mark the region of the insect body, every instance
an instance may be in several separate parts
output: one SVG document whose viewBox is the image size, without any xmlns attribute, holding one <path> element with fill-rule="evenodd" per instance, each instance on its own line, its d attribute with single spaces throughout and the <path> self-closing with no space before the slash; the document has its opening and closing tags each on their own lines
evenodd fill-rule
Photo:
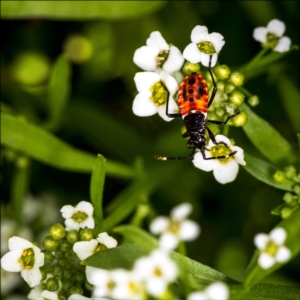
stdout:
<svg viewBox="0 0 300 300">
<path fill-rule="evenodd" d="M 192 148 L 193 150 L 189 156 L 185 157 L 172 157 L 154 156 L 158 160 L 172 160 L 193 159 L 196 149 L 200 150 L 204 160 L 227 158 L 234 155 L 236 151 L 224 156 L 206 157 L 205 152 L 206 148 L 205 130 L 207 130 L 211 140 L 215 144 L 223 144 L 228 148 L 225 142 L 217 142 L 211 130 L 206 125 L 207 122 L 221 125 L 225 125 L 231 118 L 240 113 L 238 112 L 228 117 L 224 122 L 207 119 L 207 111 L 213 101 L 214 98 L 217 91 L 217 87 L 211 71 L 211 56 L 208 70 L 211 76 L 214 87 L 210 98 L 208 101 L 208 95 L 209 93 L 206 81 L 203 76 L 197 73 L 193 73 L 185 77 L 179 86 L 178 97 L 178 102 L 180 113 L 174 113 L 170 114 L 168 111 L 168 106 L 169 102 L 167 99 L 166 112 L 167 116 L 171 118 L 177 118 L 182 117 L 187 131 L 181 136 L 185 138 L 189 137 L 187 148 Z"/>
</svg>

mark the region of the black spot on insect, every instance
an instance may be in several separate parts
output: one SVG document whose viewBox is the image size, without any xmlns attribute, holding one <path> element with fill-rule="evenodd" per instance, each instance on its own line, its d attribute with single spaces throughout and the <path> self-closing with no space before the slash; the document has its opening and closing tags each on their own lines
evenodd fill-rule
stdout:
<svg viewBox="0 0 300 300">
<path fill-rule="evenodd" d="M 192 78 L 188 80 L 188 84 L 191 85 L 193 85 L 194 84 L 196 80 L 193 78 Z"/>
<path fill-rule="evenodd" d="M 188 92 L 189 94 L 193 94 L 194 90 L 193 89 L 189 89 Z"/>
<path fill-rule="evenodd" d="M 192 98 L 191 96 L 189 99 L 190 102 L 193 102 L 194 100 L 193 96 Z"/>
<path fill-rule="evenodd" d="M 200 84 L 197 89 L 197 94 L 201 97 L 204 93 L 204 88 L 202 84 Z"/>
</svg>

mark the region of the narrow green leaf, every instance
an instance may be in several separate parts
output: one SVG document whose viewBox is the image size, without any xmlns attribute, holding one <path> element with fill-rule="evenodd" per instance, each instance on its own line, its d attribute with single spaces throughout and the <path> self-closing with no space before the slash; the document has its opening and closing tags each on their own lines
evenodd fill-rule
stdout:
<svg viewBox="0 0 300 300">
<path fill-rule="evenodd" d="M 300 251 L 300 242 L 299 238 L 300 234 L 300 208 L 289 217 L 290 218 L 285 219 L 276 226 L 276 228 L 281 227 L 285 229 L 287 233 L 287 237 L 284 245 L 290 250 L 292 255 L 291 259 L 298 255 Z M 246 271 L 246 275 L 245 279 L 244 284 L 247 287 L 258 281 L 259 281 L 269 274 L 273 273 L 276 270 L 282 266 L 283 264 L 276 263 L 274 266 L 269 269 L 265 270 L 260 267 L 257 262 L 259 256 L 259 252 L 260 251 L 256 250 L 252 258 Z"/>
<path fill-rule="evenodd" d="M 243 153 L 245 154 L 245 159 L 246 163 L 245 170 L 251 174 L 253 176 L 259 180 L 269 185 L 279 189 L 287 191 L 291 191 L 292 189 L 292 184 L 288 183 L 286 183 L 282 184 L 275 181 L 273 176 L 278 169 L 273 165 L 265 161 L 255 157 L 247 153 Z"/>
<path fill-rule="evenodd" d="M 1 1 L 1 17 L 4 18 L 42 18 L 66 20 L 73 20 L 104 19 L 125 19 L 137 17 L 141 17 L 154 12 L 164 6 L 166 1 L 58 1 Z"/>
<path fill-rule="evenodd" d="M 263 119 L 257 115 L 244 103 L 241 106 L 241 110 L 245 111 L 248 115 L 248 122 L 243 128 L 243 129 L 248 137 L 256 147 L 264 155 L 272 162 L 277 165 L 281 165 L 285 166 L 296 162 L 297 158 L 293 149 L 289 143 L 267 122 Z"/>
<path fill-rule="evenodd" d="M 1 144 L 22 152 L 30 157 L 48 165 L 61 169 L 71 171 L 88 173 L 92 171 L 92 167 L 95 163 L 95 155 L 82 151 L 70 146 L 46 131 L 35 125 L 28 122 L 21 118 L 15 117 L 9 114 L 1 113 Z M 133 169 L 125 165 L 114 162 L 107 162 L 107 174 L 117 176 L 128 178 L 133 177 Z"/>
<path fill-rule="evenodd" d="M 53 67 L 51 74 L 50 83 L 48 89 L 49 120 L 47 122 L 43 127 L 51 131 L 55 130 L 59 127 L 64 109 L 69 98 L 70 91 L 70 87 L 71 67 L 69 62 L 65 54 L 61 54 L 56 60 Z"/>
<path fill-rule="evenodd" d="M 103 214 L 102 201 L 104 186 L 105 179 L 106 161 L 104 157 L 102 155 L 98 154 L 97 158 L 96 163 L 93 167 L 93 168 L 90 187 L 90 198 L 94 208 L 94 212 L 96 223 L 96 228 L 101 226 L 103 218 Z"/>
</svg>

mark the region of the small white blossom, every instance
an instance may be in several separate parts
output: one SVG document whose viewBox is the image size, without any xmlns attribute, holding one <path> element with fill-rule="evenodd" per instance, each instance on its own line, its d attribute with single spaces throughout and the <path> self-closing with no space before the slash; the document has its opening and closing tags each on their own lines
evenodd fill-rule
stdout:
<svg viewBox="0 0 300 300">
<path fill-rule="evenodd" d="M 286 239 L 286 232 L 283 228 L 279 227 L 272 230 L 269 235 L 262 233 L 256 235 L 254 239 L 255 246 L 260 250 L 260 254 L 258 259 L 258 263 L 262 269 L 268 269 L 272 267 L 276 263 L 283 263 L 289 260 L 291 256 L 291 252 L 288 248 L 283 245 Z"/>
<path fill-rule="evenodd" d="M 55 300 L 59 300 L 58 294 L 56 292 L 52 292 L 47 290 L 44 290 L 39 297 L 38 297 L 34 300 L 50 300 L 48 299 Z"/>
<path fill-rule="evenodd" d="M 285 25 L 283 22 L 276 19 L 272 19 L 267 25 L 267 27 L 259 27 L 254 29 L 253 36 L 254 39 L 262 43 L 263 47 L 270 48 L 277 52 L 283 53 L 284 52 L 289 51 L 291 43 L 291 39 L 288 37 L 283 35 L 285 31 Z"/>
<path fill-rule="evenodd" d="M 9 239 L 9 248 L 10 252 L 6 253 L 1 260 L 1 267 L 5 270 L 11 272 L 21 272 L 21 275 L 31 288 L 37 285 L 41 282 L 41 274 L 39 268 L 44 265 L 44 255 L 39 248 L 34 245 L 30 242 L 26 240 L 15 236 Z"/>
<path fill-rule="evenodd" d="M 187 299 L 190 300 L 225 300 L 229 299 L 229 291 L 228 286 L 221 282 L 215 282 L 207 287 L 204 291 L 198 292 L 194 292 L 189 295 Z"/>
<path fill-rule="evenodd" d="M 63 206 L 61 210 L 62 216 L 66 219 L 65 222 L 66 229 L 67 231 L 74 230 L 78 230 L 81 228 L 85 228 L 85 227 L 93 229 L 95 227 L 95 223 L 93 217 L 93 207 L 91 203 L 85 201 L 81 201 L 76 207 L 70 206 L 72 205 L 67 205 Z"/>
<path fill-rule="evenodd" d="M 161 248 L 166 249 L 175 249 L 180 241 L 191 241 L 195 239 L 199 236 L 200 230 L 199 225 L 195 222 L 191 220 L 186 220 L 187 216 L 192 212 L 192 206 L 188 203 L 183 203 L 173 208 L 170 214 L 170 218 L 164 216 L 160 216 L 156 218 L 151 222 L 150 227 L 150 231 L 154 234 L 161 234 L 159 241 Z"/>
<path fill-rule="evenodd" d="M 159 31 L 153 31 L 150 35 L 146 42 L 146 46 L 142 46 L 135 51 L 133 59 L 134 63 L 142 69 L 146 71 L 154 71 L 162 69 L 169 73 L 175 72 L 181 69 L 184 59 L 179 49 L 173 45 L 169 46 L 164 39 Z"/>
<path fill-rule="evenodd" d="M 228 148 L 222 144 L 216 145 L 210 140 L 206 148 L 205 153 L 207 158 L 214 156 L 230 155 L 229 154 L 236 151 L 236 154 L 227 158 L 219 159 L 204 160 L 201 152 L 199 150 L 195 155 L 193 161 L 194 166 L 206 172 L 213 171 L 214 176 L 217 181 L 224 184 L 234 181 L 237 175 L 239 167 L 239 164 L 246 165 L 246 163 L 244 160 L 244 153 L 243 149 L 237 146 L 233 146 L 228 138 L 222 135 L 216 135 L 215 138 L 217 142 L 225 142 Z"/>
<path fill-rule="evenodd" d="M 98 239 L 92 239 L 89 241 L 84 241 L 76 242 L 73 246 L 73 251 L 76 253 L 80 260 L 84 260 L 88 257 L 99 251 L 103 250 L 107 248 L 113 248 L 117 246 L 117 241 L 113 238 L 109 236 L 105 231 L 104 233 L 100 233 L 97 238 Z"/>
<path fill-rule="evenodd" d="M 147 292 L 154 297 L 158 297 L 165 293 L 168 287 L 169 283 L 173 282 L 176 280 L 178 273 L 177 267 L 174 262 L 170 259 L 168 254 L 161 250 L 154 250 L 149 256 L 138 259 L 135 263 L 134 267 L 134 271 L 140 279 L 144 282 Z"/>
<path fill-rule="evenodd" d="M 208 67 L 209 65 L 210 56 L 212 56 L 211 67 L 214 67 L 216 63 L 218 58 L 218 54 L 221 50 L 225 43 L 224 38 L 221 34 L 214 32 L 209 34 L 206 26 L 201 26 L 197 25 L 191 32 L 191 39 L 192 43 L 189 44 L 185 49 L 183 53 L 183 57 L 187 60 L 194 64 L 201 62 L 204 66 Z"/>
<path fill-rule="evenodd" d="M 134 78 L 138 93 L 133 102 L 133 106 L 132 108 L 135 115 L 143 117 L 147 116 L 151 116 L 158 113 L 160 117 L 167 121 L 173 120 L 166 115 L 166 103 L 168 95 L 169 97 L 169 112 L 174 113 L 178 112 L 178 107 L 176 103 L 173 98 L 178 89 L 178 85 L 174 77 L 170 76 L 167 72 L 163 71 L 159 74 L 154 72 L 137 72 Z"/>
</svg>

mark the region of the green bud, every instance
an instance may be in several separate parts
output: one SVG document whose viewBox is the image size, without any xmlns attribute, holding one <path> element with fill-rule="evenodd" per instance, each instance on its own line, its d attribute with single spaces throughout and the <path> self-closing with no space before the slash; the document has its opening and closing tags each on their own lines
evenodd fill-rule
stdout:
<svg viewBox="0 0 300 300">
<path fill-rule="evenodd" d="M 58 248 L 55 252 L 55 256 L 56 258 L 60 258 L 64 257 L 64 252 L 63 252 L 59 249 Z"/>
<path fill-rule="evenodd" d="M 86 277 L 85 273 L 81 272 L 77 272 L 75 276 L 77 282 L 83 283 L 84 282 Z"/>
<path fill-rule="evenodd" d="M 22 156 L 18 158 L 16 162 L 16 166 L 19 168 L 24 168 L 28 166 L 29 164 L 29 159 L 27 158 L 28 157 Z"/>
<path fill-rule="evenodd" d="M 232 93 L 235 88 L 235 85 L 231 83 L 227 83 L 225 86 L 225 93 L 229 93 L 228 94 Z"/>
<path fill-rule="evenodd" d="M 220 107 L 215 110 L 215 114 L 219 117 L 220 117 L 224 116 L 225 112 L 225 109 L 221 107 Z"/>
<path fill-rule="evenodd" d="M 41 278 L 42 276 L 41 281 L 44 281 L 47 277 L 47 273 L 45 269 L 44 268 L 40 268 Z"/>
<path fill-rule="evenodd" d="M 86 279 L 85 283 L 85 287 L 88 291 L 92 291 L 94 287 L 94 285 L 90 284 Z"/>
<path fill-rule="evenodd" d="M 53 262 L 54 258 L 53 254 L 49 251 L 45 251 L 44 254 L 44 261 L 45 265 L 51 264 Z"/>
<path fill-rule="evenodd" d="M 290 203 L 294 200 L 295 196 L 291 193 L 290 192 L 286 192 L 283 197 L 283 199 L 286 203 Z"/>
<path fill-rule="evenodd" d="M 69 261 L 65 258 L 61 258 L 58 260 L 58 264 L 62 267 L 66 266 L 68 262 Z"/>
<path fill-rule="evenodd" d="M 80 233 L 80 240 L 83 241 L 91 241 L 89 240 L 93 239 L 94 235 L 93 237 L 93 230 L 91 229 L 85 228 L 81 230 Z"/>
<path fill-rule="evenodd" d="M 69 244 L 73 245 L 75 243 L 79 241 L 79 234 L 77 230 L 69 230 L 71 231 L 67 231 L 66 236 L 66 238 Z"/>
<path fill-rule="evenodd" d="M 51 251 L 55 251 L 57 248 L 59 244 L 59 242 L 58 241 L 53 239 L 51 236 L 47 236 L 44 240 L 43 242 L 43 246 L 46 250 Z"/>
<path fill-rule="evenodd" d="M 65 229 L 62 224 L 57 223 L 53 225 L 52 225 L 49 230 L 50 235 L 51 235 L 54 240 L 58 240 L 64 237 L 65 235 Z"/>
<path fill-rule="evenodd" d="M 289 180 L 288 180 L 284 172 L 283 172 L 279 170 L 273 175 L 274 180 L 279 183 L 284 184 L 284 183 L 288 183 L 291 181 Z"/>
<path fill-rule="evenodd" d="M 221 81 L 217 82 L 216 86 L 217 84 L 217 89 L 219 92 L 223 92 L 225 88 L 225 83 L 222 81 Z"/>
<path fill-rule="evenodd" d="M 64 270 L 63 273 L 63 277 L 67 279 L 69 279 L 73 277 L 73 272 L 69 270 Z"/>
<path fill-rule="evenodd" d="M 300 186 L 298 185 L 296 185 L 293 187 L 293 191 L 298 195 L 300 195 Z"/>
<path fill-rule="evenodd" d="M 58 290 L 59 286 L 59 284 L 58 280 L 53 277 L 49 278 L 46 282 L 46 289 L 53 292 L 57 290 Z"/>
<path fill-rule="evenodd" d="M 63 269 L 60 265 L 56 264 L 53 268 L 53 270 L 54 274 L 58 275 L 62 274 Z"/>
<path fill-rule="evenodd" d="M 248 102 L 250 106 L 254 107 L 258 105 L 259 103 L 259 99 L 257 95 L 252 95 L 252 96 L 248 98 Z"/>
<path fill-rule="evenodd" d="M 288 207 L 284 207 L 281 211 L 281 217 L 284 219 L 288 218 L 289 217 L 290 217 L 293 212 L 293 211 L 292 209 Z"/>
<path fill-rule="evenodd" d="M 60 245 L 60 248 L 59 249 L 63 252 L 68 252 L 70 251 L 72 246 L 65 240 L 63 240 Z"/>
<path fill-rule="evenodd" d="M 70 293 L 73 294 L 77 294 L 82 295 L 83 293 L 83 289 L 79 286 L 72 286 L 70 290 Z"/>
<path fill-rule="evenodd" d="M 188 75 L 194 72 L 199 72 L 200 70 L 200 64 L 193 64 L 187 61 L 184 65 L 182 70 L 185 75 Z"/>
<path fill-rule="evenodd" d="M 297 176 L 297 172 L 296 168 L 292 165 L 290 166 L 289 166 L 285 168 L 283 169 L 285 170 L 283 170 L 287 178 L 292 179 Z"/>
<path fill-rule="evenodd" d="M 235 90 L 231 93 L 230 97 L 230 101 L 236 105 L 239 106 L 243 103 L 245 96 L 243 93 L 237 90 Z"/>
<path fill-rule="evenodd" d="M 226 65 L 220 65 L 216 67 L 215 66 L 214 71 L 218 79 L 222 80 L 223 79 L 227 79 L 229 76 L 231 71 L 230 70 L 228 66 Z"/>
<path fill-rule="evenodd" d="M 248 116 L 246 112 L 243 111 L 241 112 L 233 118 L 233 125 L 237 127 L 240 127 L 246 125 L 248 118 Z"/>
<path fill-rule="evenodd" d="M 242 73 L 238 72 L 233 72 L 231 75 L 229 80 L 235 85 L 237 86 L 241 86 L 243 83 L 244 79 L 244 75 Z"/>
</svg>

